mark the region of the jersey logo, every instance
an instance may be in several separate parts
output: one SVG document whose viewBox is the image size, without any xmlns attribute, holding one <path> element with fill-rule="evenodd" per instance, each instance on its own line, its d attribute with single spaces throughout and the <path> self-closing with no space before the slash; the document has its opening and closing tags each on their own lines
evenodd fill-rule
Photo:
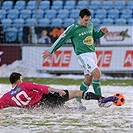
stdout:
<svg viewBox="0 0 133 133">
<path fill-rule="evenodd" d="M 91 67 L 88 63 L 87 66 L 89 70 Z"/>
<path fill-rule="evenodd" d="M 87 36 L 83 41 L 84 44 L 91 45 L 93 44 L 93 38 L 91 36 Z"/>
<path fill-rule="evenodd" d="M 12 96 L 16 94 L 22 90 L 22 89 L 19 85 L 18 87 L 11 91 L 10 94 Z"/>
<path fill-rule="evenodd" d="M 83 36 L 87 34 L 92 34 L 92 31 L 87 31 L 79 33 L 79 36 Z"/>
</svg>

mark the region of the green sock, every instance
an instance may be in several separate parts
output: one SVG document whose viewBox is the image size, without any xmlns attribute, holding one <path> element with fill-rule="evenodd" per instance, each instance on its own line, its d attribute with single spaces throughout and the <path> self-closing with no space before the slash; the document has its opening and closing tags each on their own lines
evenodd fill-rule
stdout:
<svg viewBox="0 0 133 133">
<path fill-rule="evenodd" d="M 94 80 L 93 79 L 92 84 L 95 94 L 102 96 L 101 89 L 101 85 L 99 80 Z"/>
<path fill-rule="evenodd" d="M 89 85 L 88 85 L 83 81 L 80 87 L 80 90 L 83 91 L 87 91 L 89 87 Z M 77 101 L 81 103 L 81 98 L 76 98 L 76 102 Z"/>
</svg>

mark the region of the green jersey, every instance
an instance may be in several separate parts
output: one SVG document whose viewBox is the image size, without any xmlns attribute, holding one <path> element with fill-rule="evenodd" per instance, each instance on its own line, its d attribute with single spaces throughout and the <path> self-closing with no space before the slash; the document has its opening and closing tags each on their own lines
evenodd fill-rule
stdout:
<svg viewBox="0 0 133 133">
<path fill-rule="evenodd" d="M 98 39 L 102 37 L 104 34 L 101 30 L 99 31 L 96 30 L 91 22 L 90 22 L 88 26 L 83 26 L 79 24 L 77 23 L 79 22 L 77 22 L 73 24 L 68 27 L 60 36 L 55 42 L 48 50 L 51 54 L 54 52 L 64 44 L 67 40 L 71 39 L 72 44 L 75 52 L 77 55 L 84 53 L 90 52 L 94 52 L 95 51 L 94 40 L 94 39 Z"/>
</svg>

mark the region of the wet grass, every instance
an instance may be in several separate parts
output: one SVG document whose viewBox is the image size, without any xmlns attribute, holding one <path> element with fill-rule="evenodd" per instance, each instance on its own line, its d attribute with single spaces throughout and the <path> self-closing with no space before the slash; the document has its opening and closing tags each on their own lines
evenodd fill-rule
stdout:
<svg viewBox="0 0 133 133">
<path fill-rule="evenodd" d="M 50 78 L 25 78 L 22 80 L 27 81 L 29 81 L 42 84 L 48 84 L 46 85 L 53 84 L 68 85 L 80 85 L 82 83 L 83 79 L 70 79 L 58 78 L 54 79 Z M 101 80 L 101 84 L 104 85 L 119 86 L 133 86 L 133 80 L 131 79 L 111 79 L 113 80 L 107 79 L 108 80 L 103 79 L 105 80 Z M 9 78 L 0 78 L 0 84 L 10 84 L 10 83 L 8 79 Z"/>
</svg>

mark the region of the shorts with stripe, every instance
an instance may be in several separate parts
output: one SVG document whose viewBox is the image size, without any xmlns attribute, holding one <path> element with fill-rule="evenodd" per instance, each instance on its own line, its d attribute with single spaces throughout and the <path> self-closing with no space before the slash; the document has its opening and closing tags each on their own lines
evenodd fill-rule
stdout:
<svg viewBox="0 0 133 133">
<path fill-rule="evenodd" d="M 88 74 L 91 75 L 91 73 L 94 69 L 98 67 L 97 64 L 97 60 L 96 53 L 94 52 L 87 52 L 89 53 L 85 53 L 78 55 L 78 60 L 79 64 L 83 67 L 84 71 L 84 75 Z"/>
</svg>

